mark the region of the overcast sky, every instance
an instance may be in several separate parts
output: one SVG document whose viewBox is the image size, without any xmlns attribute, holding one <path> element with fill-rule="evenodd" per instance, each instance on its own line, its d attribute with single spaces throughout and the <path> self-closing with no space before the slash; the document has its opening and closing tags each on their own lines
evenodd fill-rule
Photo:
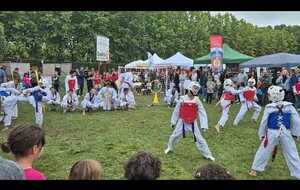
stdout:
<svg viewBox="0 0 300 190">
<path fill-rule="evenodd" d="M 291 25 L 300 25 L 300 11 L 226 11 L 222 12 L 216 11 L 211 11 L 212 14 L 216 14 L 219 13 L 223 14 L 227 12 L 231 13 L 239 19 L 243 19 L 250 23 L 260 26 L 266 26 L 270 25 L 273 26 L 282 24 Z"/>
</svg>

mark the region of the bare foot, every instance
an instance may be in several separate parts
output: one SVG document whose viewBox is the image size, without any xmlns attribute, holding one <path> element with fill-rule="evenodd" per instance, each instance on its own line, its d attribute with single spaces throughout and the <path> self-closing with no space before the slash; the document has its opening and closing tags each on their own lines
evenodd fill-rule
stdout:
<svg viewBox="0 0 300 190">
<path fill-rule="evenodd" d="M 256 177 L 257 176 L 257 172 L 254 170 L 250 170 L 252 171 L 248 174 L 251 176 Z"/>
<path fill-rule="evenodd" d="M 218 133 L 220 132 L 220 126 L 221 125 L 217 124 L 214 126 Z"/>
</svg>

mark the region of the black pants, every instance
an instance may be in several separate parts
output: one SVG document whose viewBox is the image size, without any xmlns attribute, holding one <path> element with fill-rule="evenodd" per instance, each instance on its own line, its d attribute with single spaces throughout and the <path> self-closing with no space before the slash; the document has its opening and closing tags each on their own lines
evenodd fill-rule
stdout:
<svg viewBox="0 0 300 190">
<path fill-rule="evenodd" d="M 60 92 L 60 89 L 58 84 L 54 84 L 53 86 L 56 91 L 59 92 Z"/>
<path fill-rule="evenodd" d="M 207 93 L 206 102 L 210 104 L 211 104 L 213 97 L 213 93 Z"/>
<path fill-rule="evenodd" d="M 87 87 L 89 93 L 90 91 L 93 87 L 93 81 L 88 80 L 87 83 Z"/>
<path fill-rule="evenodd" d="M 268 88 L 262 88 L 263 92 L 262 101 L 262 106 L 264 106 L 268 104 L 269 103 L 268 94 L 267 95 Z"/>
<path fill-rule="evenodd" d="M 83 92 L 84 84 L 79 84 L 79 89 L 77 91 L 77 95 L 78 95 L 82 96 L 83 94 Z"/>
<path fill-rule="evenodd" d="M 286 91 L 285 89 L 285 96 L 284 101 L 287 101 L 292 103 L 295 104 L 295 99 L 294 95 L 292 91 Z"/>
<path fill-rule="evenodd" d="M 179 83 L 178 83 L 176 84 L 175 85 L 176 90 L 177 88 L 178 93 L 180 93 Z"/>
</svg>

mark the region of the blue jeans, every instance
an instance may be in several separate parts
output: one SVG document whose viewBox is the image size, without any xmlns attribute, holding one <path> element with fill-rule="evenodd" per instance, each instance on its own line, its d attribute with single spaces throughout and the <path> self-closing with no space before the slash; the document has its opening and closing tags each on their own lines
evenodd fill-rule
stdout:
<svg viewBox="0 0 300 190">
<path fill-rule="evenodd" d="M 207 94 L 207 92 L 206 88 L 207 87 L 201 86 L 200 90 L 200 94 L 201 98 L 206 98 Z"/>
</svg>

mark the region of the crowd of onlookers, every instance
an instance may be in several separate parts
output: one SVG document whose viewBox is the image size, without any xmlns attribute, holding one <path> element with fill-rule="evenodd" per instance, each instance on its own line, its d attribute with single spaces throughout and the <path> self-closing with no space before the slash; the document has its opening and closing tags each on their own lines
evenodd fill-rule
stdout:
<svg viewBox="0 0 300 190">
<path fill-rule="evenodd" d="M 175 87 L 180 95 L 184 95 L 184 82 L 186 79 L 199 82 L 200 88 L 199 95 L 204 102 L 210 103 L 214 100 L 219 100 L 222 94 L 224 79 L 231 78 L 237 88 L 247 85 L 248 78 L 254 78 L 256 81 L 258 103 L 263 106 L 268 103 L 268 99 L 267 90 L 270 85 L 278 85 L 284 88 L 286 96 L 285 100 L 293 103 L 298 110 L 300 107 L 300 84 L 299 80 L 300 76 L 300 68 L 290 69 L 275 69 L 261 70 L 261 75 L 258 79 L 257 73 L 253 70 L 250 69 L 250 72 L 246 72 L 241 69 L 239 73 L 234 73 L 224 70 L 224 72 L 216 74 L 209 68 L 197 68 L 183 69 L 178 67 L 177 69 L 168 69 L 167 73 L 165 69 L 153 70 L 146 70 L 138 72 L 132 71 L 133 75 L 133 81 L 142 83 L 141 88 L 151 90 L 151 82 L 155 80 L 159 80 L 162 86 L 162 92 L 165 92 L 169 87 L 171 82 L 175 83 Z M 106 81 L 112 81 L 114 85 L 118 78 L 118 72 L 114 69 L 110 72 L 101 73 L 93 68 L 90 69 L 81 67 L 80 69 L 76 69 L 76 75 L 79 88 L 76 95 L 83 96 L 83 90 L 86 84 L 88 92 L 94 87 L 99 87 Z M 30 70 L 22 76 L 19 73 L 19 69 L 15 68 L 12 72 L 12 79 L 17 84 L 21 85 L 18 89 L 33 87 L 38 85 L 38 80 L 42 75 L 41 71 L 35 72 L 30 66 Z M 57 71 L 52 77 L 52 85 L 59 93 L 61 88 L 61 74 Z M 6 82 L 8 80 L 5 64 L 0 69 L 0 84 Z"/>
<path fill-rule="evenodd" d="M 1 147 L 2 151 L 8 153 L 12 153 L 16 161 L 6 160 L 0 156 L 0 180 L 6 179 L 15 180 L 46 180 L 47 178 L 45 174 L 34 167 L 33 166 L 33 162 L 39 159 L 46 143 L 45 134 L 44 129 L 35 126 L 23 124 L 13 129 L 8 135 L 7 142 L 2 144 Z M 148 152 L 143 151 L 135 154 L 124 164 L 124 178 L 130 180 L 154 180 L 160 178 L 162 164 L 159 158 Z M 99 180 L 103 179 L 105 169 L 102 167 L 100 162 L 95 160 L 88 159 L 86 160 L 81 160 L 74 163 L 70 170 L 68 180 Z M 193 174 L 194 178 L 206 180 L 223 179 L 234 179 L 226 169 L 221 166 L 213 164 L 209 164 L 197 169 Z"/>
<path fill-rule="evenodd" d="M 164 90 L 169 87 L 170 82 L 174 83 L 177 90 L 180 95 L 184 95 L 184 80 L 198 81 L 200 88 L 199 95 L 204 102 L 210 103 L 214 100 L 218 101 L 222 95 L 224 79 L 231 78 L 237 88 L 239 88 L 247 85 L 248 78 L 255 78 L 257 91 L 258 103 L 263 106 L 268 103 L 267 89 L 272 85 L 280 85 L 285 91 L 285 100 L 293 103 L 298 110 L 300 107 L 300 68 L 284 69 L 283 68 L 260 70 L 261 76 L 257 77 L 257 72 L 251 69 L 247 73 L 243 68 L 237 73 L 230 72 L 225 69 L 222 73 L 215 73 L 209 68 L 201 67 L 197 69 L 193 67 L 189 69 L 176 68 L 178 69 L 168 69 L 168 73 L 164 70 L 150 71 L 144 71 L 135 73 L 136 79 L 146 84 L 148 81 L 152 81 L 156 79 L 160 81 Z M 238 96 L 235 100 L 239 101 Z M 166 79 L 166 73 L 168 74 Z"/>
<path fill-rule="evenodd" d="M 114 69 L 110 72 L 105 72 L 101 73 L 93 68 L 85 68 L 81 67 L 80 69 L 76 69 L 76 75 L 79 88 L 77 92 L 78 97 L 83 95 L 83 90 L 86 85 L 88 92 L 95 87 L 100 87 L 105 81 L 109 81 L 116 82 L 118 79 L 118 72 Z M 0 66 L 0 84 L 3 83 L 10 81 L 8 80 L 12 80 L 19 85 L 18 89 L 24 89 L 34 87 L 38 85 L 38 80 L 40 80 L 42 75 L 43 75 L 41 70 L 35 71 L 31 65 L 28 72 L 26 72 L 21 76 L 18 68 L 14 69 L 11 74 L 9 74 L 5 65 Z M 52 77 L 52 82 L 51 80 L 52 85 L 57 92 L 60 92 L 62 87 L 61 86 L 62 76 L 60 70 L 55 70 L 55 74 Z"/>
</svg>

